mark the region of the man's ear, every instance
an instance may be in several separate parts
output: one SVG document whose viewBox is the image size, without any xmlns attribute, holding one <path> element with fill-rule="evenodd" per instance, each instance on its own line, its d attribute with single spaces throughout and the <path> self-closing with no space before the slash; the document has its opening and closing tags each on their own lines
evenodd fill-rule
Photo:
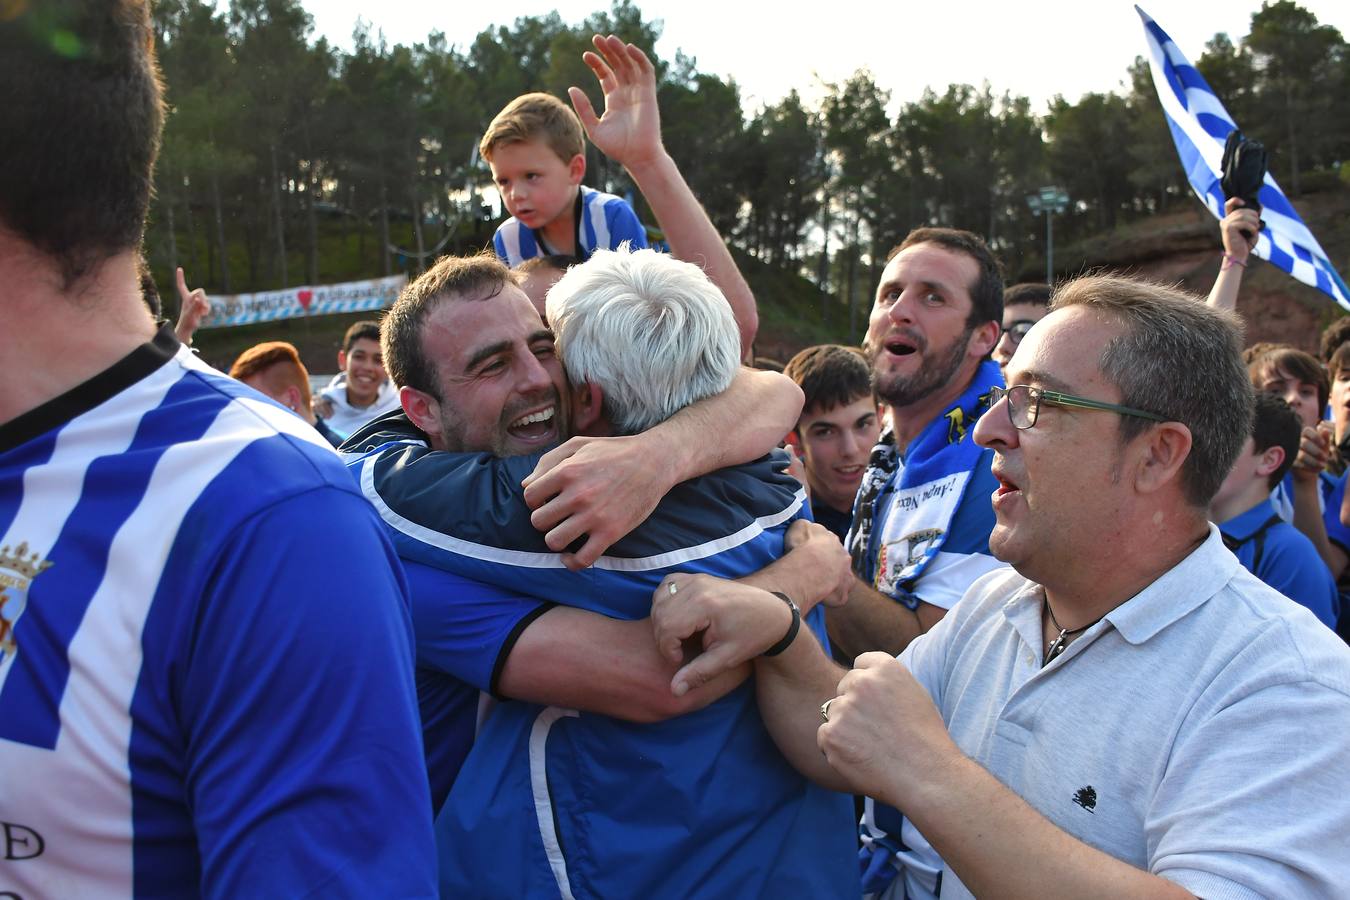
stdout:
<svg viewBox="0 0 1350 900">
<path fill-rule="evenodd" d="M 1255 474 L 1266 477 L 1274 473 L 1283 463 L 1285 459 L 1285 453 L 1282 447 L 1275 444 L 1260 453 Z"/>
<path fill-rule="evenodd" d="M 1178 422 L 1163 422 L 1153 426 L 1136 440 L 1142 442 L 1142 451 L 1136 471 L 1135 484 L 1137 490 L 1142 493 L 1153 493 L 1174 482 L 1192 447 L 1192 437 L 1188 427 Z"/>
<path fill-rule="evenodd" d="M 404 385 L 399 391 L 400 404 L 411 422 L 430 437 L 433 449 L 446 449 L 436 445 L 443 442 L 442 436 L 440 403 L 430 394 Z"/>
<path fill-rule="evenodd" d="M 586 171 L 586 158 L 583 152 L 573 156 L 568 164 L 569 182 L 574 185 L 579 185 L 584 178 Z"/>
<path fill-rule="evenodd" d="M 347 364 L 346 353 L 342 350 L 338 350 L 338 368 L 340 372 L 345 372 Z"/>
<path fill-rule="evenodd" d="M 572 406 L 571 411 L 573 428 L 578 435 L 591 435 L 595 433 L 602 416 L 603 404 L 603 391 L 598 385 L 587 383 L 571 387 L 571 396 Z"/>
<path fill-rule="evenodd" d="M 303 398 L 299 388 L 293 384 L 288 384 L 285 389 L 283 405 L 295 412 L 301 413 L 304 407 Z"/>
<path fill-rule="evenodd" d="M 1001 336 L 1001 323 L 990 320 L 978 326 L 972 333 L 968 343 L 967 351 L 968 355 L 981 359 L 988 356 L 998 343 Z"/>
</svg>

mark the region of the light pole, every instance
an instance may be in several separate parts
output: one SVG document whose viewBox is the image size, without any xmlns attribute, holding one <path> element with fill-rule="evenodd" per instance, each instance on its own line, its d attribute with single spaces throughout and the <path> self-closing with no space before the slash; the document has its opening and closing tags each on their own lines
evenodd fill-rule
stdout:
<svg viewBox="0 0 1350 900">
<path fill-rule="evenodd" d="M 1052 220 L 1054 214 L 1062 213 L 1068 207 L 1069 197 L 1064 190 L 1056 186 L 1045 186 L 1036 193 L 1027 195 L 1026 201 L 1034 215 L 1045 215 L 1047 232 L 1046 245 L 1046 284 L 1053 284 L 1053 235 Z"/>
</svg>

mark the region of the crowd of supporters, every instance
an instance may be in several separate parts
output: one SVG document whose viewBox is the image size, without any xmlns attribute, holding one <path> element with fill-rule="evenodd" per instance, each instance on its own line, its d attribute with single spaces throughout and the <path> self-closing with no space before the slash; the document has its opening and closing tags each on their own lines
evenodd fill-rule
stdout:
<svg viewBox="0 0 1350 900">
<path fill-rule="evenodd" d="M 1138 279 L 1106 275 L 1007 287 L 1000 259 L 977 234 L 918 226 L 886 257 L 862 347 L 811 346 L 774 373 L 746 367 L 758 326 L 755 296 L 662 143 L 654 67 L 634 45 L 599 35 L 585 56 L 605 103 L 525 94 L 491 121 L 480 147 L 509 213 L 489 252 L 437 260 L 381 317 L 347 330 L 333 381 L 315 395 L 296 348 L 275 340 L 245 350 L 225 375 L 201 363 L 188 345 L 210 301 L 177 273 L 183 318 L 163 323 L 140 248 L 164 110 L 148 7 L 135 0 L 20 6 L 0 18 L 0 134 L 0 267 L 8 325 L 0 338 L 0 896 L 626 897 L 1337 896 L 1350 882 L 1350 663 L 1342 589 L 1350 586 L 1350 318 L 1326 329 L 1320 358 L 1283 345 L 1246 347 L 1234 306 L 1260 217 L 1231 200 L 1221 225 L 1225 262 L 1208 300 Z M 642 190 L 670 252 L 654 251 L 627 201 L 584 186 L 587 137 Z"/>
</svg>

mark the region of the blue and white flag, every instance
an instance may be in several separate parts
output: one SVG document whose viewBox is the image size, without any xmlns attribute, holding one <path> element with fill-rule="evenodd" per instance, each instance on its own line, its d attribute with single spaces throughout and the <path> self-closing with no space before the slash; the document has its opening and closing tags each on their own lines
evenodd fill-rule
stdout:
<svg viewBox="0 0 1350 900">
<path fill-rule="evenodd" d="M 1225 199 L 1221 186 L 1223 149 L 1227 135 L 1238 127 L 1208 84 L 1166 33 L 1136 5 L 1144 25 L 1153 80 L 1186 175 L 1194 191 L 1217 219 L 1223 217 Z M 1350 289 L 1337 273 L 1323 250 L 1268 171 L 1258 195 L 1264 222 L 1254 253 L 1304 283 L 1317 288 L 1335 299 L 1343 307 L 1350 310 Z"/>
</svg>

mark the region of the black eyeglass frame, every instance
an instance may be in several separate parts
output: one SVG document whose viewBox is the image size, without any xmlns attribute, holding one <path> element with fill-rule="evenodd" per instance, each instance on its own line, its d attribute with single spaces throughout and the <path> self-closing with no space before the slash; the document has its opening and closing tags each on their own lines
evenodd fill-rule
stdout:
<svg viewBox="0 0 1350 900">
<path fill-rule="evenodd" d="M 990 408 L 1007 399 L 1006 407 L 1010 422 L 1017 430 L 1026 430 L 1034 427 L 1038 418 L 1040 405 L 1044 403 L 1071 408 L 1113 412 L 1157 422 L 1169 421 L 1164 417 L 1151 412 L 1027 385 L 1015 385 L 1005 388 L 995 387 L 990 390 Z M 1010 396 L 1017 391 L 1026 392 L 1027 402 L 1023 408 L 1027 411 L 1027 424 L 1019 426 L 1013 407 L 1022 405 L 1013 401 Z"/>
<path fill-rule="evenodd" d="M 1020 319 L 1015 321 L 1006 327 L 1000 326 L 1001 336 L 1008 336 L 1012 344 L 1017 345 L 1024 339 L 1026 335 L 1037 322 L 1039 320 L 1028 320 Z"/>
</svg>

